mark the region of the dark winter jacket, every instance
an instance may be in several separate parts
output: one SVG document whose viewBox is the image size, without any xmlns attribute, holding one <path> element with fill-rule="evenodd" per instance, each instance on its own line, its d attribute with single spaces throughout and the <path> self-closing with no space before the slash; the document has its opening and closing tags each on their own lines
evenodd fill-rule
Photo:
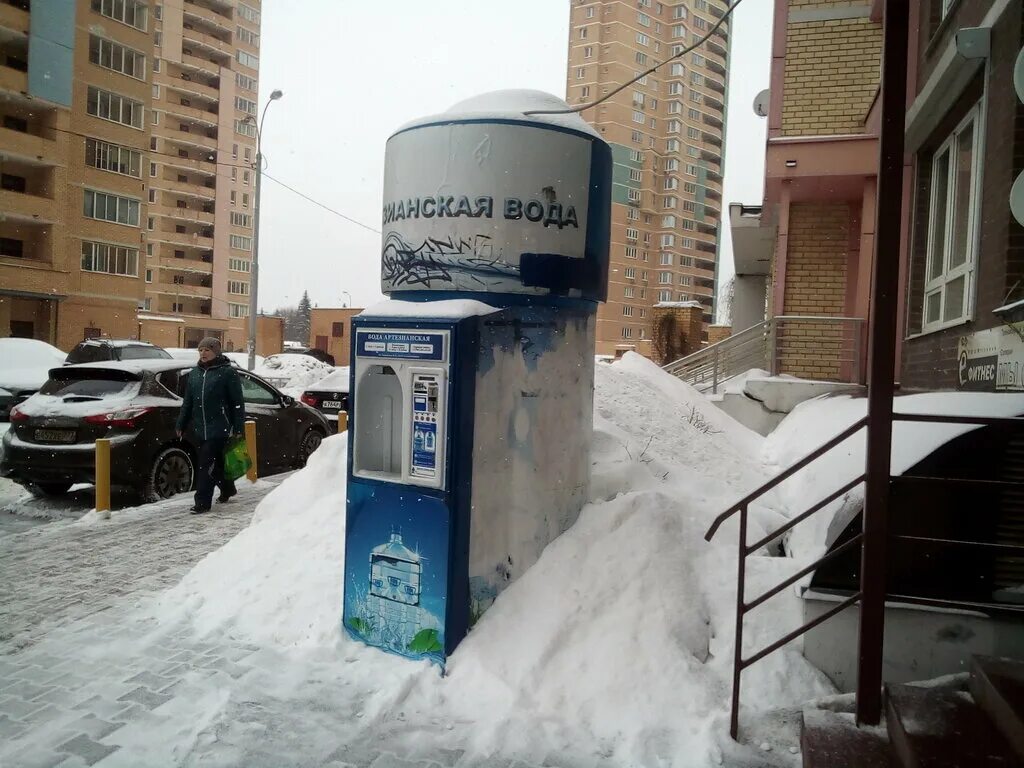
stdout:
<svg viewBox="0 0 1024 768">
<path fill-rule="evenodd" d="M 177 421 L 177 429 L 182 432 L 191 425 L 198 439 L 203 441 L 216 438 L 223 438 L 232 433 L 239 435 L 244 434 L 244 420 L 245 412 L 240 377 L 227 358 L 220 355 L 206 364 L 200 362 L 189 374 L 183 403 Z"/>
</svg>

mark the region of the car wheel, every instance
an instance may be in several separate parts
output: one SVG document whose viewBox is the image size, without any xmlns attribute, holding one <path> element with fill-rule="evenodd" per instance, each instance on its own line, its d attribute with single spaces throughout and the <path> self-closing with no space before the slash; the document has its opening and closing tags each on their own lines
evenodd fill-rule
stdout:
<svg viewBox="0 0 1024 768">
<path fill-rule="evenodd" d="M 309 458 L 318 448 L 324 439 L 324 435 L 318 430 L 314 428 L 309 430 L 304 436 L 300 444 L 298 455 L 299 465 L 300 468 L 305 466 Z"/>
<path fill-rule="evenodd" d="M 146 484 L 142 490 L 143 501 L 152 502 L 173 497 L 175 494 L 188 492 L 192 488 L 194 479 L 194 466 L 190 455 L 180 448 L 173 447 L 166 449 L 159 453 L 150 471 Z"/>
<path fill-rule="evenodd" d="M 30 483 L 26 487 L 32 495 L 38 498 L 60 496 L 66 494 L 71 487 L 72 483 L 56 482 L 48 483 Z"/>
</svg>

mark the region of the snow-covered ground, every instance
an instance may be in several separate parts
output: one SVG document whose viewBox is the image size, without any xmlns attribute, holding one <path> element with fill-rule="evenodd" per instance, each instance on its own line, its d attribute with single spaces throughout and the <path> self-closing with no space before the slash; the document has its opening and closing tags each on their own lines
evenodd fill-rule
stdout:
<svg viewBox="0 0 1024 768">
<path fill-rule="evenodd" d="M 285 394 L 298 398 L 307 387 L 318 382 L 334 372 L 333 367 L 306 354 L 279 354 L 270 356 L 254 369 L 254 373 L 270 382 Z"/>
</svg>

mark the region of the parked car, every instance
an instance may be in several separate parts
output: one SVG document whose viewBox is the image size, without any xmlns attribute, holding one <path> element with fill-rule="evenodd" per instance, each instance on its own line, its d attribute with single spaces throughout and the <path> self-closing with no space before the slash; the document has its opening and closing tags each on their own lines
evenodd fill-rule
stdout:
<svg viewBox="0 0 1024 768">
<path fill-rule="evenodd" d="M 283 391 L 298 397 L 308 387 L 333 373 L 334 368 L 321 362 L 310 356 L 299 354 L 280 353 L 266 358 L 261 366 L 256 367 L 255 373 Z"/>
<path fill-rule="evenodd" d="M 150 359 L 170 359 L 171 355 L 161 348 L 150 343 L 134 340 L 120 340 L 101 338 L 84 340 L 76 345 L 68 354 L 65 361 L 67 365 L 109 361 L 120 361 Z"/>
<path fill-rule="evenodd" d="M 98 437 L 111 439 L 111 484 L 135 487 L 146 501 L 153 501 L 192 489 L 199 441 L 188 432 L 181 441 L 175 435 L 175 426 L 188 373 L 194 366 L 186 361 L 164 359 L 99 363 L 59 367 L 50 371 L 50 376 L 39 392 L 12 410 L 10 430 L 4 435 L 0 475 L 17 481 L 37 495 L 63 495 L 74 483 L 94 483 L 94 442 Z M 333 428 L 322 414 L 284 394 L 248 371 L 239 371 L 247 419 L 255 420 L 257 427 L 257 466 L 260 474 L 272 474 L 301 467 Z"/>
<path fill-rule="evenodd" d="M 199 353 L 197 348 L 165 348 L 172 358 L 189 362 L 194 363 L 198 362 Z M 226 351 L 221 353 L 230 360 L 236 367 L 248 369 L 248 352 Z M 257 368 L 263 364 L 265 358 L 259 355 L 255 355 L 255 362 Z"/>
<path fill-rule="evenodd" d="M 336 422 L 340 411 L 348 412 L 349 408 L 350 371 L 349 367 L 336 368 L 334 372 L 315 384 L 308 386 L 303 392 L 300 399 L 303 403 L 317 409 L 333 422 Z"/>
<path fill-rule="evenodd" d="M 51 368 L 61 365 L 66 357 L 65 353 L 45 342 L 33 339 L 15 338 L 0 338 L 0 421 L 8 421 L 10 409 L 36 392 L 46 381 Z"/>
<path fill-rule="evenodd" d="M 318 348 L 296 347 L 290 347 L 283 350 L 280 354 L 301 354 L 309 356 L 332 367 L 336 366 L 335 357 L 324 350 Z"/>
</svg>

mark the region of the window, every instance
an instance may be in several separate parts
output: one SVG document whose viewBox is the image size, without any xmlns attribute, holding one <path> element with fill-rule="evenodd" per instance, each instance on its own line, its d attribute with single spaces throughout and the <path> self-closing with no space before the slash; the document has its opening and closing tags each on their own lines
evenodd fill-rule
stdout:
<svg viewBox="0 0 1024 768">
<path fill-rule="evenodd" d="M 631 138 L 634 143 L 642 143 L 643 134 L 638 131 L 633 130 L 632 133 Z"/>
<path fill-rule="evenodd" d="M 633 333 L 633 329 L 629 327 L 623 327 L 622 332 L 622 338 L 627 339 L 632 338 Z"/>
<path fill-rule="evenodd" d="M 638 150 L 630 150 L 630 161 L 637 163 L 643 163 L 643 153 Z"/>
<path fill-rule="evenodd" d="M 660 264 L 663 266 L 671 266 L 673 263 L 673 257 L 671 253 L 665 252 L 660 254 Z"/>
<path fill-rule="evenodd" d="M 104 68 L 127 75 L 136 79 L 145 80 L 145 57 L 142 53 L 106 39 L 90 34 L 89 43 L 89 58 L 90 62 Z"/>
<path fill-rule="evenodd" d="M 585 46 L 583 50 L 584 58 L 592 58 L 593 52 L 593 46 Z"/>
<path fill-rule="evenodd" d="M 623 316 L 630 317 L 634 316 L 634 307 L 630 305 L 623 305 Z"/>
<path fill-rule="evenodd" d="M 629 189 L 628 192 L 628 200 L 631 202 L 635 202 L 639 203 L 641 199 L 641 194 L 639 190 Z"/>
<path fill-rule="evenodd" d="M 683 210 L 689 212 L 695 212 L 695 201 L 685 200 L 683 202 Z"/>
<path fill-rule="evenodd" d="M 691 72 L 690 78 L 693 85 L 698 85 L 703 86 L 705 81 L 703 76 L 699 73 L 695 72 Z"/>
<path fill-rule="evenodd" d="M 687 219 L 683 219 L 681 223 L 681 227 L 682 229 L 691 231 L 695 229 L 695 224 L 693 220 Z"/>
<path fill-rule="evenodd" d="M 24 241 L 14 238 L 0 237 L 0 256 L 19 258 L 24 257 Z"/>
<path fill-rule="evenodd" d="M 668 158 L 665 163 L 665 171 L 669 172 L 673 172 L 678 171 L 679 167 L 679 160 L 676 158 Z"/>
<path fill-rule="evenodd" d="M 651 18 L 646 14 L 642 12 L 638 12 L 637 16 L 637 20 L 640 25 L 649 28 L 651 25 Z"/>
<path fill-rule="evenodd" d="M 693 267 L 693 258 L 688 256 L 679 256 L 679 265 L 682 267 Z"/>
<path fill-rule="evenodd" d="M 89 218 L 138 227 L 140 218 L 140 200 L 133 199 L 86 189 L 84 193 L 84 204 L 83 215 Z"/>
<path fill-rule="evenodd" d="M 678 293 L 677 300 L 681 302 L 690 301 L 690 294 L 686 293 Z"/>
<path fill-rule="evenodd" d="M 692 108 L 688 108 L 688 115 L 690 120 L 697 121 L 701 120 L 702 114 L 699 110 Z"/>
<path fill-rule="evenodd" d="M 231 180 L 234 184 L 237 180 L 237 170 L 239 170 L 235 167 L 231 167 Z"/>
<path fill-rule="evenodd" d="M 162 11 L 162 5 L 156 4 L 154 7 L 154 13 L 156 20 L 163 20 Z"/>
<path fill-rule="evenodd" d="M 686 193 L 692 194 L 696 194 L 697 188 L 696 184 L 689 182 L 684 182 L 683 188 Z"/>
<path fill-rule="evenodd" d="M 240 110 L 252 115 L 256 115 L 257 107 L 256 102 L 251 100 L 236 96 L 235 99 L 235 105 L 236 109 Z"/>
<path fill-rule="evenodd" d="M 114 275 L 137 277 L 138 250 L 131 247 L 94 242 L 83 241 L 81 267 L 83 271 L 103 273 Z"/>
<path fill-rule="evenodd" d="M 670 133 L 680 133 L 682 125 L 680 121 L 675 119 L 670 119 L 667 124 L 667 131 Z"/>
<path fill-rule="evenodd" d="M 153 270 L 148 268 L 145 271 L 145 282 L 149 283 L 153 283 Z"/>
<path fill-rule="evenodd" d="M 249 295 L 249 283 L 235 280 L 228 280 L 228 294 L 245 295 Z"/>
<path fill-rule="evenodd" d="M 244 227 L 248 228 L 252 228 L 252 219 L 251 215 L 238 212 L 231 212 L 230 217 L 231 225 Z"/>
<path fill-rule="evenodd" d="M 252 248 L 252 238 L 244 236 L 231 234 L 230 237 L 230 247 L 236 249 L 250 251 Z"/>
<path fill-rule="evenodd" d="M 693 238 L 683 238 L 681 243 L 683 248 L 692 249 L 695 247 L 695 242 Z M 687 257 L 686 260 L 688 263 L 682 265 L 684 266 L 692 266 L 692 260 Z"/>
<path fill-rule="evenodd" d="M 234 271 L 250 273 L 251 262 L 245 259 L 233 258 L 229 258 L 229 269 Z"/>
<path fill-rule="evenodd" d="M 582 86 L 580 89 L 580 98 L 585 99 L 589 98 L 590 94 L 590 86 Z"/>
<path fill-rule="evenodd" d="M 147 28 L 147 20 L 148 16 L 147 3 L 136 0 L 92 0 L 91 6 L 92 10 L 102 15 L 145 32 Z"/>
<path fill-rule="evenodd" d="M 640 182 L 642 179 L 642 171 L 638 169 L 630 169 L 630 177 L 631 181 Z"/>
<path fill-rule="evenodd" d="M 260 20 L 260 13 L 255 9 L 240 2 L 237 7 L 238 15 L 245 20 L 252 23 L 258 24 Z"/>
<path fill-rule="evenodd" d="M 258 84 L 256 79 L 242 73 L 236 73 L 236 85 L 241 88 L 255 92 L 257 89 Z"/>
<path fill-rule="evenodd" d="M 666 271 L 664 272 L 659 272 L 658 277 L 658 283 L 663 285 L 667 284 L 668 285 L 672 285 L 672 273 Z"/>
<path fill-rule="evenodd" d="M 148 198 L 150 203 L 155 203 L 156 199 L 157 191 L 151 188 L 148 192 Z"/>
<path fill-rule="evenodd" d="M 676 62 L 671 65 L 670 72 L 671 76 L 681 77 L 685 76 L 685 66 L 681 63 Z"/>
<path fill-rule="evenodd" d="M 244 66 L 254 69 L 258 69 L 259 62 L 258 57 L 238 49 L 236 57 L 237 61 Z"/>
<path fill-rule="evenodd" d="M 691 102 L 696 103 L 703 103 L 703 95 L 699 92 L 691 90 L 690 93 L 690 98 Z"/>
<path fill-rule="evenodd" d="M 255 139 L 256 136 L 256 127 L 253 122 L 246 120 L 236 120 L 234 122 L 235 133 L 245 135 Z"/>
<path fill-rule="evenodd" d="M 150 216 L 147 220 L 147 227 L 149 231 L 155 230 L 155 217 Z"/>
<path fill-rule="evenodd" d="M 623 294 L 624 298 L 634 298 L 635 294 L 635 290 L 634 286 L 625 286 L 623 290 Z"/>
<path fill-rule="evenodd" d="M 656 128 L 656 118 L 652 117 L 649 120 L 649 126 L 652 130 Z"/>
<path fill-rule="evenodd" d="M 161 60 L 154 57 L 152 65 L 152 71 L 155 73 L 161 73 Z"/>
<path fill-rule="evenodd" d="M 636 63 L 642 65 L 646 65 L 648 59 L 647 55 L 641 52 L 637 52 L 635 55 L 635 59 Z"/>
<path fill-rule="evenodd" d="M 668 247 L 674 247 L 675 243 L 675 234 L 663 234 L 661 237 L 661 245 L 663 248 Z"/>
<path fill-rule="evenodd" d="M 626 240 L 636 241 L 638 237 L 638 229 L 630 227 L 626 229 Z"/>
<path fill-rule="evenodd" d="M 595 14 L 595 10 L 594 6 L 590 6 L 586 8 L 586 18 L 593 18 Z"/>
<path fill-rule="evenodd" d="M 667 209 L 675 209 L 677 206 L 677 198 L 669 196 L 665 196 L 663 203 L 663 207 Z"/>
<path fill-rule="evenodd" d="M 587 33 L 588 27 L 584 26 L 579 28 L 579 36 L 578 34 L 579 39 L 586 39 L 588 32 Z"/>
<path fill-rule="evenodd" d="M 695 9 L 701 11 L 708 11 L 708 5 L 707 0 L 695 0 L 694 5 Z"/>
<path fill-rule="evenodd" d="M 639 111 L 634 110 L 632 113 L 632 118 L 633 122 L 642 124 L 646 121 L 643 113 Z"/>
<path fill-rule="evenodd" d="M 636 246 L 626 246 L 624 250 L 624 254 L 626 258 L 637 259 L 637 250 Z"/>
<path fill-rule="evenodd" d="M 709 25 L 706 19 L 696 16 L 694 18 L 694 23 L 695 27 L 699 30 L 707 30 Z"/>
<path fill-rule="evenodd" d="M 676 101 L 669 102 L 667 110 L 669 114 L 682 114 L 682 103 Z M 670 83 L 670 91 L 672 86 L 679 86 L 680 92 L 682 88 L 678 83 Z"/>
<path fill-rule="evenodd" d="M 258 34 L 243 27 L 239 26 L 237 28 L 237 36 L 239 40 L 244 43 L 255 47 L 259 47 L 259 36 Z"/>
<path fill-rule="evenodd" d="M 86 163 L 96 168 L 137 178 L 141 178 L 141 152 L 132 149 L 90 138 L 86 138 Z"/>
<path fill-rule="evenodd" d="M 247 193 L 243 193 L 242 196 L 242 207 L 247 208 L 249 207 L 249 194 Z"/>
<path fill-rule="evenodd" d="M 154 254 L 154 244 L 152 243 L 148 243 L 147 246 L 147 257 L 152 257 Z"/>
<path fill-rule="evenodd" d="M 692 127 L 688 127 L 687 131 L 687 135 L 689 139 L 698 140 L 700 139 L 701 134 L 699 129 Z"/>
<path fill-rule="evenodd" d="M 674 25 L 672 28 L 672 36 L 676 38 L 685 38 L 687 33 L 685 26 L 680 24 L 681 25 Z"/>
<path fill-rule="evenodd" d="M 679 185 L 679 181 L 677 178 L 669 176 L 664 179 L 664 190 L 674 190 L 678 189 Z"/>
<path fill-rule="evenodd" d="M 672 153 L 678 152 L 681 148 L 681 144 L 679 140 L 674 138 L 669 138 L 666 143 L 666 151 Z"/>
<path fill-rule="evenodd" d="M 692 164 L 686 164 L 686 174 L 692 176 L 697 176 L 697 166 Z"/>
<path fill-rule="evenodd" d="M 626 267 L 624 270 L 624 274 L 625 278 L 630 279 L 636 279 L 636 267 Z"/>
<path fill-rule="evenodd" d="M 576 73 L 577 79 L 584 79 L 585 77 L 585 67 L 578 67 Z"/>
<path fill-rule="evenodd" d="M 232 189 L 229 193 L 230 202 L 231 206 L 236 204 L 236 191 Z"/>
<path fill-rule="evenodd" d="M 102 90 L 93 86 L 89 86 L 87 94 L 87 114 L 140 129 L 143 127 L 144 113 L 144 107 L 142 103 L 114 93 Z"/>
<path fill-rule="evenodd" d="M 251 172 L 246 169 L 243 173 L 243 185 L 249 185 L 251 177 Z"/>
<path fill-rule="evenodd" d="M 155 110 L 151 110 L 151 123 L 155 126 L 159 124 L 160 113 Z"/>
<path fill-rule="evenodd" d="M 967 116 L 934 154 L 931 164 L 931 185 L 928 218 L 923 330 L 927 331 L 966 321 L 971 313 L 970 291 L 973 275 L 979 214 L 978 173 L 978 125 L 979 107 L 975 106 Z"/>
<path fill-rule="evenodd" d="M 662 221 L 662 228 L 674 228 L 676 225 L 676 217 L 670 214 L 663 216 Z"/>
<path fill-rule="evenodd" d="M 672 299 L 672 290 L 659 290 L 659 302 L 670 302 Z"/>
<path fill-rule="evenodd" d="M 143 307 L 144 311 L 152 311 L 152 298 L 145 298 L 143 303 Z"/>
<path fill-rule="evenodd" d="M 688 276 L 684 275 L 680 275 L 678 278 L 678 285 L 688 286 L 692 284 L 692 278 Z"/>
<path fill-rule="evenodd" d="M 688 16 L 688 8 L 684 5 L 679 5 L 673 8 L 673 19 L 686 19 Z"/>
<path fill-rule="evenodd" d="M 247 163 L 251 161 L 251 148 L 245 148 L 244 151 L 244 159 Z"/>
<path fill-rule="evenodd" d="M 633 104 L 637 106 L 644 106 L 645 102 L 645 96 L 642 92 L 638 91 L 634 91 L 632 95 Z"/>
<path fill-rule="evenodd" d="M 636 36 L 636 40 L 637 44 L 645 46 L 649 46 L 650 42 L 650 39 L 648 35 L 638 32 Z"/>
<path fill-rule="evenodd" d="M 693 65 L 700 66 L 706 66 L 706 61 L 705 57 L 697 53 L 693 53 L 691 59 Z"/>
<path fill-rule="evenodd" d="M 234 303 L 228 303 L 229 316 L 233 318 L 244 318 L 249 316 L 248 305 Z"/>
<path fill-rule="evenodd" d="M 628 220 L 634 221 L 638 220 L 639 216 L 638 211 L 634 208 L 627 208 L 626 214 Z"/>
</svg>

